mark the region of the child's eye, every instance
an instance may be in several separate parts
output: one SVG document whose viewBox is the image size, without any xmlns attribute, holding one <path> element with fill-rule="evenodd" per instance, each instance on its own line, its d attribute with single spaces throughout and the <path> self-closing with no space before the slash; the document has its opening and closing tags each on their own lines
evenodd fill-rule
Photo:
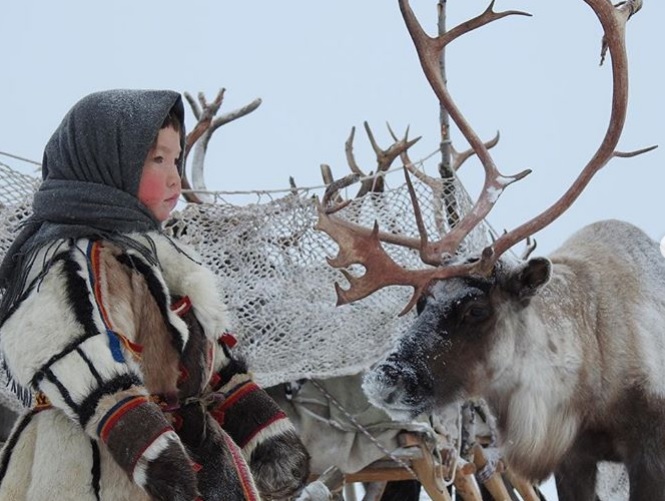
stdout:
<svg viewBox="0 0 665 501">
<path fill-rule="evenodd" d="M 164 157 L 162 156 L 155 156 L 153 160 L 155 163 L 160 164 L 164 162 Z"/>
</svg>

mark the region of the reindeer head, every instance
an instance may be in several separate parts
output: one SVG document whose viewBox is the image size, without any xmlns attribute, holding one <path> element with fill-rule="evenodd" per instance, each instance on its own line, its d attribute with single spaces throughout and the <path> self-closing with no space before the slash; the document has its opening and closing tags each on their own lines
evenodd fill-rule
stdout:
<svg viewBox="0 0 665 501">
<path fill-rule="evenodd" d="M 485 385 L 496 377 L 489 356 L 502 339 L 505 329 L 510 330 L 512 321 L 522 309 L 527 307 L 531 299 L 549 281 L 551 265 L 547 258 L 534 258 L 520 263 L 499 260 L 489 277 L 468 276 L 445 279 L 433 282 L 416 303 L 418 317 L 399 341 L 398 347 L 364 379 L 364 389 L 372 403 L 387 410 L 395 419 L 410 419 L 435 407 L 447 404 L 465 397 L 484 393 Z"/>
<path fill-rule="evenodd" d="M 612 108 L 608 129 L 597 151 L 568 190 L 550 208 L 513 230 L 502 235 L 472 259 L 460 259 L 457 254 L 463 240 L 488 214 L 505 188 L 530 172 L 526 171 L 513 176 L 501 175 L 487 148 L 474 132 L 449 95 L 439 67 L 441 52 L 448 43 L 465 33 L 506 16 L 525 13 L 514 11 L 495 13 L 492 4 L 480 15 L 435 38 L 429 37 L 423 30 L 406 0 L 399 0 L 401 10 L 425 74 L 440 102 L 458 127 L 481 162 L 485 171 L 485 184 L 473 208 L 439 241 L 429 242 L 407 168 L 405 172 L 420 238 L 413 238 L 381 232 L 377 223 L 371 231 L 333 215 L 337 208 L 320 205 L 318 228 L 331 236 L 339 244 L 339 253 L 329 264 L 342 270 L 350 285 L 347 290 L 336 284 L 339 305 L 359 300 L 381 288 L 391 285 L 408 285 L 415 291 L 403 314 L 417 304 L 419 316 L 401 339 L 397 348 L 367 376 L 364 387 L 372 401 L 400 418 L 410 418 L 435 406 L 447 403 L 467 393 L 482 394 L 484 386 L 497 375 L 489 357 L 504 332 L 511 332 L 511 324 L 519 323 L 519 312 L 529 307 L 530 300 L 549 281 L 551 263 L 544 258 L 516 261 L 502 257 L 507 250 L 554 221 L 574 202 L 595 174 L 614 156 L 633 156 L 652 148 L 629 153 L 615 151 L 625 120 L 627 107 L 627 62 L 624 37 L 626 20 L 641 7 L 641 0 L 630 0 L 614 6 L 605 0 L 583 0 L 594 10 L 605 32 L 603 48 L 611 53 L 613 80 Z M 382 247 L 381 241 L 418 249 L 421 258 L 429 267 L 409 271 L 395 263 Z M 356 264 L 362 264 L 366 272 L 361 276 L 354 276 L 343 269 Z"/>
</svg>

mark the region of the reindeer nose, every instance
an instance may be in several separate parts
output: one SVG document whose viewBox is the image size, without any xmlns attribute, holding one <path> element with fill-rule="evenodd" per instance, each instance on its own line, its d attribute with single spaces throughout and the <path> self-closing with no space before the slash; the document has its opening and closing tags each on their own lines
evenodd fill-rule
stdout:
<svg viewBox="0 0 665 501">
<path fill-rule="evenodd" d="M 398 400 L 398 396 L 400 392 L 398 388 L 396 387 L 389 391 L 388 393 L 384 394 L 383 399 L 386 404 L 393 404 L 397 402 Z"/>
<path fill-rule="evenodd" d="M 379 400 L 388 405 L 398 403 L 404 393 L 412 384 L 408 381 L 405 372 L 398 366 L 390 362 L 386 362 L 375 369 L 372 374 L 371 380 L 373 380 L 372 384 L 375 395 Z"/>
<path fill-rule="evenodd" d="M 399 368 L 392 363 L 389 362 L 381 365 L 378 369 L 380 372 L 380 378 L 384 380 L 387 383 L 391 384 L 395 384 L 401 377 L 401 372 Z"/>
</svg>

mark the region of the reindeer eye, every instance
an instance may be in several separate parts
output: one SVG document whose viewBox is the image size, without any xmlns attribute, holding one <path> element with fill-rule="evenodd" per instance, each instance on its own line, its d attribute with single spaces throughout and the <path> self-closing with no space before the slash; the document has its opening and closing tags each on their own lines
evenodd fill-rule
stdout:
<svg viewBox="0 0 665 501">
<path fill-rule="evenodd" d="M 464 316 L 464 321 L 477 322 L 483 321 L 489 317 L 491 313 L 489 307 L 479 305 L 475 305 L 468 308 Z"/>
</svg>

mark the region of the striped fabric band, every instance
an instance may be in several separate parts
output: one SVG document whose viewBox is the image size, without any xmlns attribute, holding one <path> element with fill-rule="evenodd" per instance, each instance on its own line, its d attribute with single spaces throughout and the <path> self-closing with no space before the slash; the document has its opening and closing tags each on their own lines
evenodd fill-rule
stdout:
<svg viewBox="0 0 665 501">
<path fill-rule="evenodd" d="M 98 435 L 106 444 L 110 432 L 115 425 L 122 417 L 126 413 L 137 406 L 149 402 L 148 398 L 144 396 L 129 396 L 116 403 L 105 415 L 100 421 L 97 430 Z"/>
<path fill-rule="evenodd" d="M 221 404 L 210 411 L 211 416 L 231 435 L 236 443 L 242 448 L 246 445 L 258 434 L 272 424 L 287 417 L 283 410 L 278 406 L 270 396 L 253 381 L 249 380 L 236 386 L 232 391 L 226 394 L 226 398 Z M 252 416 L 251 420 L 247 421 L 246 416 Z"/>
<path fill-rule="evenodd" d="M 114 329 L 103 301 L 101 286 L 101 279 L 100 275 L 101 271 L 100 258 L 102 243 L 95 241 L 90 241 L 88 245 L 86 253 L 90 268 L 89 278 L 94 294 L 98 310 L 105 327 L 109 342 L 109 346 L 115 361 L 121 363 L 125 361 L 121 346 L 122 344 L 135 358 L 140 359 L 141 354 L 143 347 L 140 345 L 131 341 L 125 336 Z"/>
<path fill-rule="evenodd" d="M 246 462 L 241 452 L 235 442 L 224 432 L 223 437 L 225 442 L 233 458 L 233 463 L 241 483 L 244 495 L 244 499 L 247 501 L 260 501 L 254 483 L 253 479 Z"/>
<path fill-rule="evenodd" d="M 100 428 L 100 437 L 105 443 L 117 464 L 126 472 L 133 472 L 139 460 L 159 444 L 165 443 L 167 437 L 176 437 L 175 433 L 159 407 L 144 396 L 122 400 L 107 413 Z"/>
<path fill-rule="evenodd" d="M 226 393 L 224 402 L 220 405 L 220 410 L 224 411 L 236 404 L 242 398 L 251 393 L 256 391 L 260 391 L 261 389 L 257 384 L 250 380 L 242 383 L 237 386 L 227 393 Z"/>
</svg>

